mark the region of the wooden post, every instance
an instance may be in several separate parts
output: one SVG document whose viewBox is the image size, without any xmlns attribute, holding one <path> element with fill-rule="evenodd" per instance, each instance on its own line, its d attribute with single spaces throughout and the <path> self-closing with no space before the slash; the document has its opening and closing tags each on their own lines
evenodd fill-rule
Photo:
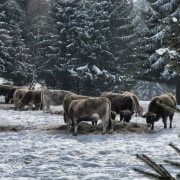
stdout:
<svg viewBox="0 0 180 180">
<path fill-rule="evenodd" d="M 176 94 L 177 104 L 180 105 L 180 81 L 177 81 L 176 84 Z"/>
</svg>

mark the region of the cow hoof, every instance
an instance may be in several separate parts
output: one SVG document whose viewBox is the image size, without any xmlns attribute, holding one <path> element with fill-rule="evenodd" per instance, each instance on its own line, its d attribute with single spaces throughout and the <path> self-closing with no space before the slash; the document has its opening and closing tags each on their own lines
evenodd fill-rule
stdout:
<svg viewBox="0 0 180 180">
<path fill-rule="evenodd" d="M 71 135 L 76 136 L 77 136 L 77 133 L 74 133 Z"/>
<path fill-rule="evenodd" d="M 105 135 L 105 133 L 102 133 L 102 135 Z"/>
<path fill-rule="evenodd" d="M 113 134 L 113 131 L 110 131 L 109 134 Z"/>
</svg>

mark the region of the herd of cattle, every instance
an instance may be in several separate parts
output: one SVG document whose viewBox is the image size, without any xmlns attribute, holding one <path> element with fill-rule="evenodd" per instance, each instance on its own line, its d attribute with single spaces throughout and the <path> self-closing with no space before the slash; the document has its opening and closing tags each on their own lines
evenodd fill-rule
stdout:
<svg viewBox="0 0 180 180">
<path fill-rule="evenodd" d="M 43 112 L 51 112 L 50 105 L 62 105 L 64 113 L 64 122 L 73 126 L 74 130 L 74 135 L 78 135 L 77 134 L 78 123 L 82 121 L 91 121 L 93 125 L 97 123 L 98 119 L 102 121 L 104 135 L 109 128 L 109 133 L 112 133 L 113 129 L 113 121 L 118 113 L 120 116 L 120 121 L 129 122 L 134 114 L 141 117 L 146 118 L 147 125 L 151 127 L 152 131 L 154 128 L 154 123 L 161 118 L 164 124 L 164 128 L 167 128 L 167 120 L 169 116 L 170 124 L 169 128 L 172 128 L 172 122 L 174 114 L 176 110 L 176 98 L 170 93 L 163 94 L 159 96 L 155 96 L 150 102 L 148 108 L 148 112 L 143 114 L 143 109 L 140 105 L 138 97 L 134 94 L 130 92 L 116 93 L 108 92 L 104 92 L 98 97 L 92 97 L 88 96 L 78 95 L 69 91 L 61 90 L 40 89 L 38 90 L 30 90 L 26 87 L 22 86 L 5 85 L 1 84 L 0 87 L 0 96 L 5 96 L 5 103 L 14 102 L 14 108 L 18 110 L 22 110 L 26 105 L 30 111 L 33 107 L 38 110 L 43 110 Z"/>
</svg>

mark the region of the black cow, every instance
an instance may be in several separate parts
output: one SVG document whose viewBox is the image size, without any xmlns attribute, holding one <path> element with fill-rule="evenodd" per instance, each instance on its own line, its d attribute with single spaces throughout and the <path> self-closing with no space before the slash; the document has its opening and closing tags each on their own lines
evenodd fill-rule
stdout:
<svg viewBox="0 0 180 180">
<path fill-rule="evenodd" d="M 13 86 L 14 85 L 7 85 L 1 84 L 0 87 L 0 96 L 4 96 L 5 98 L 5 103 L 9 103 L 10 99 L 7 98 L 7 96 Z"/>
</svg>

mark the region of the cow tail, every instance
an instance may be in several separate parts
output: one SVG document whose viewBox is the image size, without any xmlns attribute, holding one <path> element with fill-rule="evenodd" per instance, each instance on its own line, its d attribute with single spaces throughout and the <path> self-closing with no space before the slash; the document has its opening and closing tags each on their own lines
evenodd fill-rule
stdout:
<svg viewBox="0 0 180 180">
<path fill-rule="evenodd" d="M 113 129 L 112 125 L 111 114 L 111 102 L 109 100 L 109 121 L 108 126 L 109 130 L 112 130 Z"/>
</svg>

